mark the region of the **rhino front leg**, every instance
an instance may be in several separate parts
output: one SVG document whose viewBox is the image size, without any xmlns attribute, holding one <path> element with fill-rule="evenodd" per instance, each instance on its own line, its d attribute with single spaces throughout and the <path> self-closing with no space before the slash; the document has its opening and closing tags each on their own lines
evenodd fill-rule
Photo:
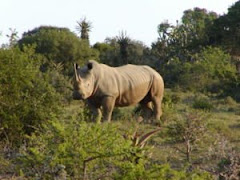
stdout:
<svg viewBox="0 0 240 180">
<path fill-rule="evenodd" d="M 102 114 L 100 108 L 96 108 L 92 109 L 92 111 L 94 116 L 94 120 L 95 119 L 97 123 L 101 123 Z"/>
<path fill-rule="evenodd" d="M 112 114 L 115 103 L 115 98 L 107 96 L 108 97 L 104 97 L 102 102 L 103 114 L 103 120 L 105 120 L 109 122 L 111 121 Z"/>
<path fill-rule="evenodd" d="M 93 114 L 92 120 L 98 122 L 96 123 L 101 123 L 102 114 L 100 108 L 101 107 L 96 107 L 96 106 L 90 103 L 88 103 L 88 105 L 90 109 Z"/>
</svg>

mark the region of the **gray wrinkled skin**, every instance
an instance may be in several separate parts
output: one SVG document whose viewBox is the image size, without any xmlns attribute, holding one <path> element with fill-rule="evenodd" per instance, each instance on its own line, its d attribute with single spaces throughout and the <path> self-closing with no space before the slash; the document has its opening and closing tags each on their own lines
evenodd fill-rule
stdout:
<svg viewBox="0 0 240 180">
<path fill-rule="evenodd" d="M 144 111 L 149 112 L 153 112 L 155 120 L 159 120 L 162 113 L 161 104 L 163 96 L 164 90 L 164 83 L 162 77 L 154 70 L 148 66 L 132 65 L 130 64 L 118 67 L 111 67 L 104 64 L 101 64 L 91 59 L 85 66 L 80 68 L 76 63 L 74 66 L 75 73 L 74 78 L 74 84 L 73 99 L 80 100 L 87 100 L 88 104 L 95 116 L 97 115 L 99 123 L 101 118 L 101 112 L 100 108 L 102 108 L 104 120 L 111 121 L 112 111 L 115 106 L 120 107 L 134 105 L 139 103 Z"/>
</svg>

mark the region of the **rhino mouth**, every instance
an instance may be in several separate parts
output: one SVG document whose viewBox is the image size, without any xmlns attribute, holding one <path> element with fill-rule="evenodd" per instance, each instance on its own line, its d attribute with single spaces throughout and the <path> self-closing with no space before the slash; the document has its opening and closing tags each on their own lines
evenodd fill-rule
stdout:
<svg viewBox="0 0 240 180">
<path fill-rule="evenodd" d="M 75 91 L 76 92 L 73 92 L 72 96 L 74 100 L 83 100 L 84 99 L 83 95 L 82 95 L 79 93 Z"/>
</svg>

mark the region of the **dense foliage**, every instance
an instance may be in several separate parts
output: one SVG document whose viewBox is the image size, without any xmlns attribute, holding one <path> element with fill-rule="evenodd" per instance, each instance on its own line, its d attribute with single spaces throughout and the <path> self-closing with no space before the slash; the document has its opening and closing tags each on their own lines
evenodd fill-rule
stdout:
<svg viewBox="0 0 240 180">
<path fill-rule="evenodd" d="M 182 62 L 179 58 L 175 57 L 168 63 L 163 66 L 163 76 L 167 85 L 171 87 L 175 87 L 177 86 L 187 90 L 205 92 L 207 91 L 217 93 L 223 93 L 228 94 L 228 91 L 232 91 L 230 89 L 235 87 L 229 87 L 228 84 L 235 83 L 239 80 L 235 67 L 231 62 L 230 56 L 220 49 L 218 48 L 207 47 L 200 52 L 194 55 L 195 61 L 193 62 Z M 237 91 L 231 94 L 237 97 Z M 221 85 L 224 84 L 224 86 Z"/>
<path fill-rule="evenodd" d="M 34 53 L 33 49 L 25 47 L 23 52 L 17 48 L 13 48 L 8 50 L 0 49 L 0 80 L 1 84 L 0 89 L 0 112 L 1 128 L 0 135 L 10 142 L 20 143 L 25 133 L 29 134 L 39 127 L 53 116 L 58 113 L 61 106 L 60 101 L 61 97 L 51 85 L 48 81 L 50 75 L 41 73 L 40 68 L 42 57 Z"/>
<path fill-rule="evenodd" d="M 54 120 L 43 128 L 41 132 L 37 131 L 31 136 L 28 136 L 27 143 L 22 146 L 20 152 L 22 155 L 17 159 L 18 165 L 17 169 L 24 175 L 28 177 L 44 179 L 64 178 L 85 179 L 127 179 L 131 180 L 138 179 L 192 179 L 193 177 L 197 179 L 212 179 L 212 176 L 208 173 L 204 173 L 199 170 L 196 170 L 192 172 L 178 171 L 171 169 L 168 164 L 161 165 L 157 165 L 151 162 L 148 155 L 150 150 L 149 148 L 142 148 L 133 144 L 133 141 L 122 134 L 118 131 L 119 125 L 118 126 L 111 124 L 96 124 L 84 122 L 84 114 L 78 114 L 78 118 L 71 117 L 70 121 L 64 121 Z M 136 162 L 136 158 L 141 159 Z"/>
</svg>

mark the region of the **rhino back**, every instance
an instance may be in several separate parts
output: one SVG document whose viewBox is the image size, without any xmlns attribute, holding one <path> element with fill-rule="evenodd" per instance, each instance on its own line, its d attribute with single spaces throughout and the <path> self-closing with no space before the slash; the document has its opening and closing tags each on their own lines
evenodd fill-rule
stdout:
<svg viewBox="0 0 240 180">
<path fill-rule="evenodd" d="M 138 103 L 147 95 L 153 83 L 154 79 L 161 78 L 159 74 L 148 66 L 127 65 L 119 67 L 114 68 L 103 64 L 99 64 L 99 68 L 97 73 L 98 79 L 98 88 L 97 86 L 98 95 L 112 96 L 116 98 L 116 103 L 115 101 L 116 106 L 126 106 Z"/>
</svg>

